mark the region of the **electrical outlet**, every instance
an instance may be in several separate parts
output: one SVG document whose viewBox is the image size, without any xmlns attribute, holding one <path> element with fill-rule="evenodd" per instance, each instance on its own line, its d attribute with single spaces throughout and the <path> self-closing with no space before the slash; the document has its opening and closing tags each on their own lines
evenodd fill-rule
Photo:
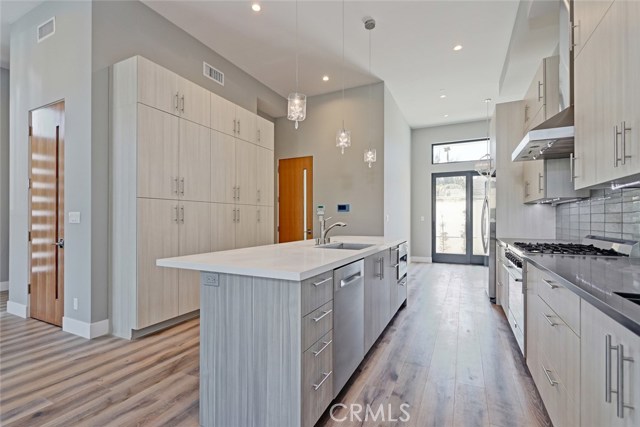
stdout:
<svg viewBox="0 0 640 427">
<path fill-rule="evenodd" d="M 215 273 L 204 272 L 202 273 L 201 274 L 201 284 L 205 286 L 213 286 L 218 287 L 219 285 L 219 275 Z"/>
<path fill-rule="evenodd" d="M 77 298 L 73 298 L 73 308 L 74 310 L 78 310 L 78 300 Z"/>
</svg>

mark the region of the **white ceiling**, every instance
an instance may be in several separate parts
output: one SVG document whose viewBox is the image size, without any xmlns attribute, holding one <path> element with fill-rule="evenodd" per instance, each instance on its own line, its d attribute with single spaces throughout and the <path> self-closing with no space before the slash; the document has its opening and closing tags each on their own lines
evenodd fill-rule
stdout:
<svg viewBox="0 0 640 427">
<path fill-rule="evenodd" d="M 346 86 L 353 87 L 380 80 L 385 81 L 410 125 L 416 127 L 480 119 L 486 116 L 485 98 L 499 99 L 499 82 L 518 8 L 519 0 L 486 1 L 352 1 L 345 4 L 345 44 L 347 67 Z M 250 1 L 165 1 L 143 0 L 147 5 L 283 96 L 295 89 L 295 1 L 263 1 L 261 13 L 253 13 Z M 308 96 L 341 90 L 342 3 L 338 1 L 312 1 L 301 0 L 299 4 L 300 90 Z M 378 25 L 372 33 L 372 77 L 368 73 L 368 33 L 362 24 L 365 17 L 374 17 Z M 452 49 L 458 42 L 465 47 L 458 53 Z M 330 75 L 329 83 L 321 81 L 324 74 Z M 439 97 L 441 93 L 448 95 L 444 100 Z"/>
<path fill-rule="evenodd" d="M 411 1 L 347 0 L 345 6 L 346 88 L 384 80 L 412 128 L 483 119 L 486 114 L 485 98 L 492 98 L 495 103 L 521 98 L 542 58 L 552 53 L 557 27 L 549 16 L 548 2 L 557 4 L 558 0 L 417 0 Z M 142 0 L 150 7 L 284 97 L 295 88 L 295 2 L 290 0 L 261 0 L 261 13 L 252 12 L 250 0 Z M 299 0 L 300 91 L 310 96 L 341 90 L 342 2 L 328 0 Z M 5 68 L 9 61 L 9 30 L 11 24 L 43 1 L 19 0 L 0 0 L 0 64 Z M 362 24 L 365 17 L 375 17 L 378 26 L 372 32 L 372 76 L 368 71 L 368 33 Z M 465 47 L 456 53 L 452 47 L 459 43 Z M 331 78 L 328 82 L 321 81 L 324 74 Z"/>
</svg>

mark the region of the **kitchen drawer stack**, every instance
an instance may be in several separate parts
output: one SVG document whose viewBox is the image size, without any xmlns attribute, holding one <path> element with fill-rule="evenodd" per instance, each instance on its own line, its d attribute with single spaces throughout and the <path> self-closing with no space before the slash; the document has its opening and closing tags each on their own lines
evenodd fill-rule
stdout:
<svg viewBox="0 0 640 427">
<path fill-rule="evenodd" d="M 527 363 L 552 421 L 556 427 L 567 427 L 579 425 L 580 397 L 580 297 L 559 284 L 545 273 L 528 265 L 527 276 L 527 305 L 528 309 L 527 316 Z"/>
<path fill-rule="evenodd" d="M 306 280 L 302 281 L 302 336 L 303 348 L 302 365 L 303 379 L 302 387 L 303 427 L 313 427 L 333 398 L 333 270 Z"/>
<path fill-rule="evenodd" d="M 113 65 L 112 94 L 111 210 L 112 332 L 117 336 L 130 338 L 166 321 L 174 321 L 199 309 L 199 278 L 197 273 L 156 267 L 155 259 L 274 243 L 274 155 L 273 124 L 142 57 L 136 56 Z"/>
</svg>

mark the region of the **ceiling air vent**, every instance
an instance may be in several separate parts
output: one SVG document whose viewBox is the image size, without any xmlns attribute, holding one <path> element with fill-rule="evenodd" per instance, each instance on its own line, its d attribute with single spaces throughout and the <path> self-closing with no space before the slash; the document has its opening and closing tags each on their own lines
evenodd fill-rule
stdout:
<svg viewBox="0 0 640 427">
<path fill-rule="evenodd" d="M 39 43 L 47 38 L 51 36 L 55 33 L 55 17 L 53 17 L 48 20 L 37 27 L 37 42 Z"/>
<path fill-rule="evenodd" d="M 203 62 L 203 72 L 205 76 L 211 79 L 221 85 L 224 86 L 224 73 L 213 67 L 205 62 Z"/>
</svg>

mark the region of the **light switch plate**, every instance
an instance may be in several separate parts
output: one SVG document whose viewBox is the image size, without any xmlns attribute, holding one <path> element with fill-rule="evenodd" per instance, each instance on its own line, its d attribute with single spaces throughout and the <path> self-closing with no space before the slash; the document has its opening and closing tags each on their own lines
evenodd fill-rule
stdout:
<svg viewBox="0 0 640 427">
<path fill-rule="evenodd" d="M 201 284 L 205 286 L 213 286 L 218 287 L 219 285 L 219 275 L 216 273 L 206 272 L 202 272 L 201 275 Z"/>
<path fill-rule="evenodd" d="M 79 224 L 81 221 L 80 212 L 70 212 L 68 213 L 69 219 L 69 223 L 72 224 Z"/>
</svg>

